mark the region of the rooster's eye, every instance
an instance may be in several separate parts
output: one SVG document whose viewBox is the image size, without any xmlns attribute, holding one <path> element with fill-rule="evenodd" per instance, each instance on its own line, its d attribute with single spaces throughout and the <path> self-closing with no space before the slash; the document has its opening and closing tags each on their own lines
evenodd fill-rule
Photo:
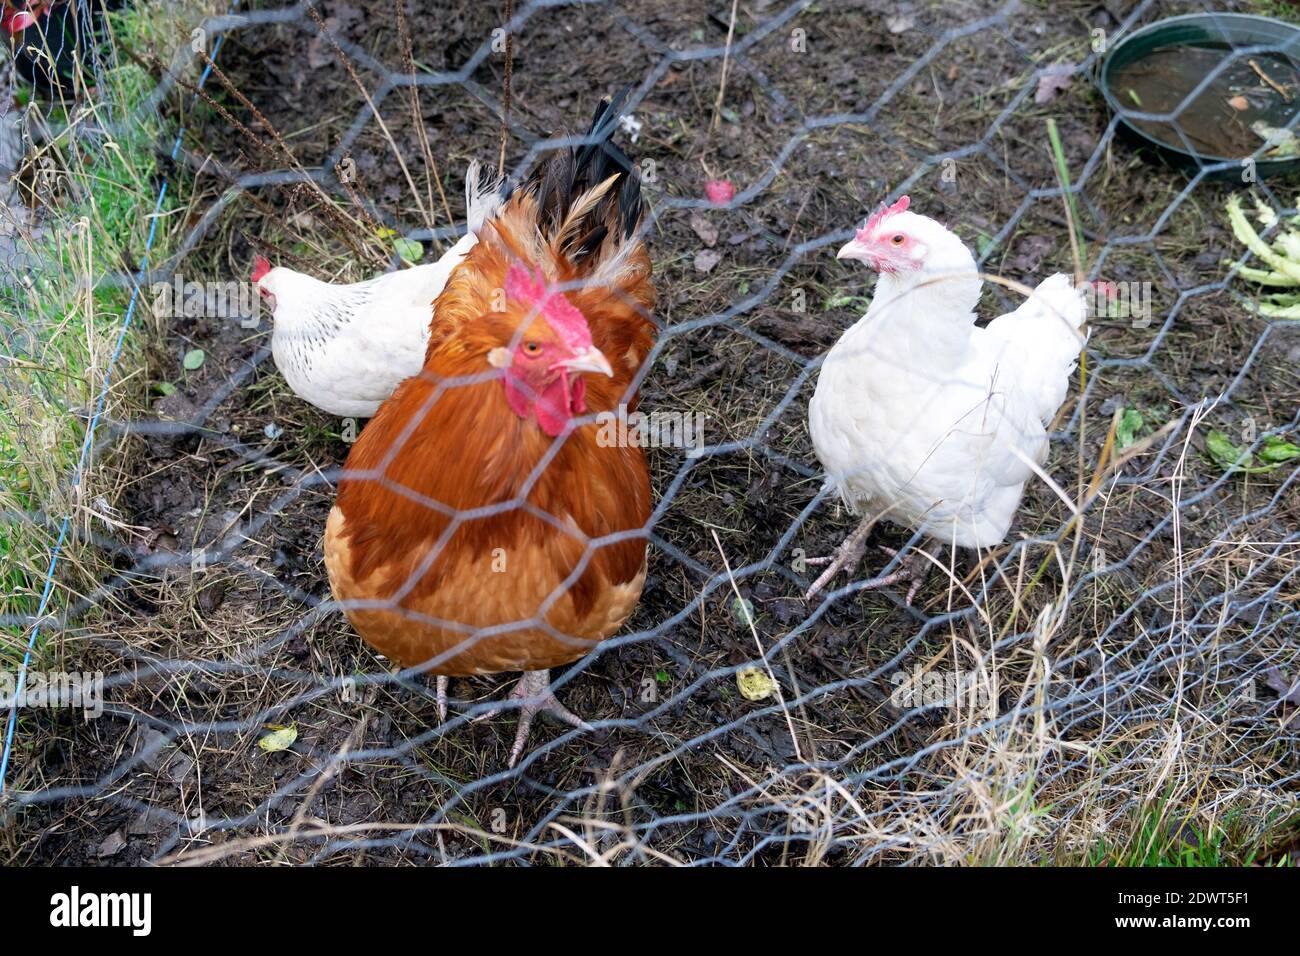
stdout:
<svg viewBox="0 0 1300 956">
<path fill-rule="evenodd" d="M 540 355 L 542 347 L 539 343 L 530 341 L 524 343 L 523 348 L 526 354 L 532 356 Z"/>
<path fill-rule="evenodd" d="M 891 240 L 892 244 L 896 246 L 904 244 L 905 239 L 904 235 L 900 234 L 895 234 Z"/>
</svg>

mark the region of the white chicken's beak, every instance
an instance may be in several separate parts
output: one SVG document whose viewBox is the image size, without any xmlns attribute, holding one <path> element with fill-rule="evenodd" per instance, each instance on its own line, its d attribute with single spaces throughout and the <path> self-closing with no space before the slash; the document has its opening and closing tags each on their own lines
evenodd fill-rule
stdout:
<svg viewBox="0 0 1300 956">
<path fill-rule="evenodd" d="M 613 371 L 610 364 L 602 352 L 592 346 L 557 364 L 573 372 L 591 372 L 603 374 L 612 377 Z"/>
<path fill-rule="evenodd" d="M 854 259 L 869 262 L 874 258 L 865 245 L 855 239 L 850 241 L 841 247 L 836 255 L 836 259 Z"/>
</svg>

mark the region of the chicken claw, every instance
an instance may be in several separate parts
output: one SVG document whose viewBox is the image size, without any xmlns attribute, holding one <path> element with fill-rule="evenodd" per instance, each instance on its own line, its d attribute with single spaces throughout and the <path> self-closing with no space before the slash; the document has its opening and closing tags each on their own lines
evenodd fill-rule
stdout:
<svg viewBox="0 0 1300 956">
<path fill-rule="evenodd" d="M 440 722 L 445 722 L 447 718 L 448 706 L 448 699 L 449 677 L 444 675 L 438 675 L 436 679 L 436 693 L 437 709 Z"/>
<path fill-rule="evenodd" d="M 919 550 L 901 559 L 899 569 L 883 577 L 875 579 L 864 585 L 864 589 L 872 589 L 889 586 L 902 581 L 911 581 L 910 586 L 905 598 L 905 606 L 911 607 L 916 593 L 927 578 L 931 568 L 931 559 L 926 552 Z M 898 551 L 884 546 L 879 547 L 892 557 L 898 557 Z"/>
<path fill-rule="evenodd" d="M 560 721 L 582 730 L 594 730 L 590 724 L 564 707 L 551 692 L 548 669 L 525 672 L 509 696 L 521 701 L 518 728 L 508 763 L 508 768 L 513 768 L 522 754 L 534 717 L 540 713 L 546 713 Z M 477 719 L 486 720 L 498 715 L 503 708 L 497 705 Z"/>
<path fill-rule="evenodd" d="M 810 600 L 821 590 L 841 571 L 851 574 L 860 562 L 864 554 L 867 537 L 875 522 L 875 518 L 869 517 L 864 519 L 849 537 L 837 548 L 833 557 L 806 558 L 804 563 L 815 566 L 826 564 L 830 565 L 814 582 L 805 594 L 805 600 Z"/>
<path fill-rule="evenodd" d="M 813 565 L 830 564 L 804 595 L 808 601 L 841 571 L 851 574 L 864 556 L 866 538 L 875 520 L 867 519 L 837 548 L 834 557 L 807 558 L 805 563 Z M 910 608 L 917 592 L 928 576 L 931 565 L 930 556 L 921 549 L 901 558 L 899 568 L 890 574 L 862 583 L 861 590 L 871 590 L 906 581 L 911 582 L 904 604 Z M 898 551 L 884 546 L 879 547 L 891 557 L 898 557 Z"/>
</svg>

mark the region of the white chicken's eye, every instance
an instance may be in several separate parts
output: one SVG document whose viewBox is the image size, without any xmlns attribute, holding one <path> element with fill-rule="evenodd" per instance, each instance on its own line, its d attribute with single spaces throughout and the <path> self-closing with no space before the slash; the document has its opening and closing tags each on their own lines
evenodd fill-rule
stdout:
<svg viewBox="0 0 1300 956">
<path fill-rule="evenodd" d="M 901 234 L 897 234 L 892 237 L 891 241 L 893 245 L 898 246 L 903 244 L 905 240 L 905 236 Z"/>
</svg>

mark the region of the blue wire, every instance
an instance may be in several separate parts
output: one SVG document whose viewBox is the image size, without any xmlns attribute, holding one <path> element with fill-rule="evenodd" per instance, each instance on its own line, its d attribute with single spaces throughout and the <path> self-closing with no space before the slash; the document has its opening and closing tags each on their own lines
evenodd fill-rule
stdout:
<svg viewBox="0 0 1300 956">
<path fill-rule="evenodd" d="M 88 428 L 71 484 L 73 491 L 80 486 L 96 429 L 104 409 L 113 371 L 124 346 L 125 339 L 132 323 L 139 295 L 141 280 L 148 270 L 150 254 L 156 235 L 158 221 L 169 186 L 168 178 L 164 177 L 155 205 L 143 256 L 137 272 L 127 310 L 104 376 L 103 384 L 97 398 L 95 411 Z M 31 635 L 25 650 L 8 716 L 3 752 L 0 756 L 0 796 L 5 792 L 5 783 L 15 735 L 18 703 L 25 688 L 26 678 L 40 631 L 40 622 L 46 611 L 53 590 L 54 576 L 70 527 L 71 515 L 67 515 L 63 520 L 51 558 Z M 197 90 L 201 90 L 207 81 L 225 38 L 223 33 L 213 45 L 213 52 L 198 81 Z M 170 156 L 174 160 L 179 156 L 184 129 L 178 131 Z M 199 99 L 197 91 L 191 101 L 191 105 Z"/>
</svg>

